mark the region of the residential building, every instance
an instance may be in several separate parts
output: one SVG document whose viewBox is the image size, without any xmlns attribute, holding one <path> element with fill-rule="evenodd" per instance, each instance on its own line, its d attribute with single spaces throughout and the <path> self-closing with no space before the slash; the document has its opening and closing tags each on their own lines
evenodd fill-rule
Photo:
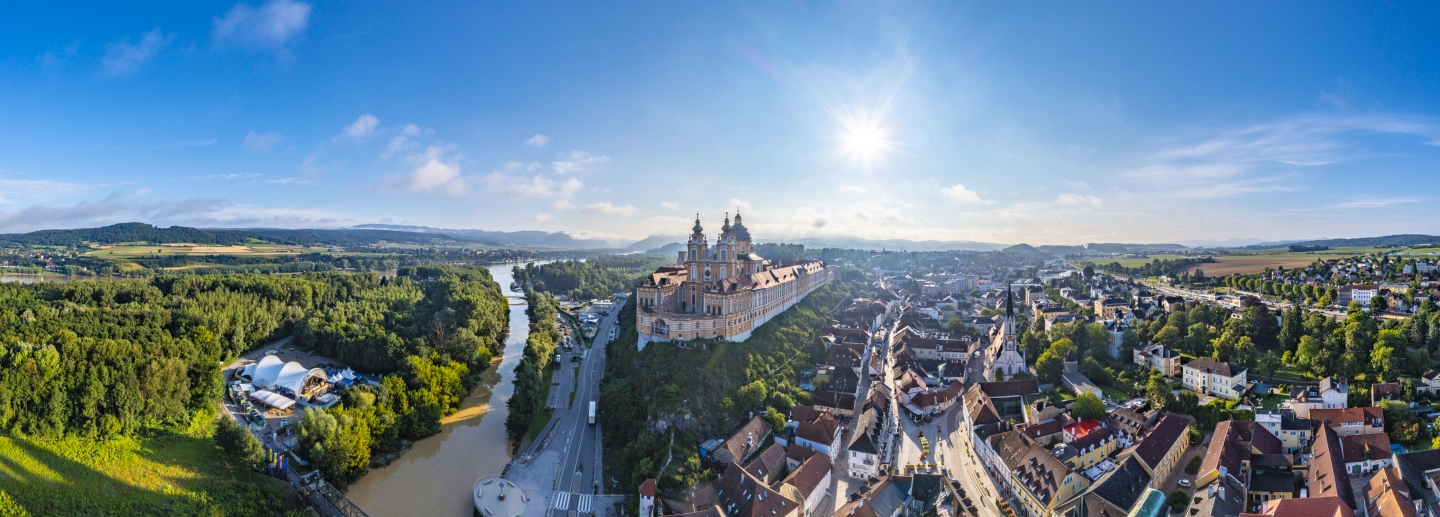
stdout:
<svg viewBox="0 0 1440 517">
<path fill-rule="evenodd" d="M 1077 471 L 1083 471 L 1101 462 L 1116 451 L 1118 443 L 1116 436 L 1113 432 L 1102 427 L 1070 442 L 1056 447 L 1051 453 Z"/>
<path fill-rule="evenodd" d="M 832 461 L 839 450 L 842 427 L 829 413 L 823 413 L 813 421 L 799 423 L 794 434 L 794 444 L 812 449 L 829 457 Z"/>
<path fill-rule="evenodd" d="M 642 280 L 636 290 L 636 328 L 639 334 L 638 347 L 642 349 L 648 342 L 708 338 L 742 341 L 748 338 L 753 330 L 802 299 L 811 292 L 834 279 L 837 269 L 818 260 L 802 261 L 769 261 L 753 253 L 750 235 L 737 212 L 733 227 L 727 215 L 722 231 L 713 248 L 709 245 L 698 216 L 684 251 L 680 252 L 676 265 L 662 267 Z"/>
<path fill-rule="evenodd" d="M 908 479 L 900 476 L 883 476 L 871 487 L 870 491 L 859 498 L 839 506 L 833 515 L 839 516 L 868 517 L 899 517 L 903 512 L 908 490 Z"/>
<path fill-rule="evenodd" d="M 1093 301 L 1093 309 L 1095 317 L 1102 320 L 1109 320 L 1117 318 L 1120 314 L 1117 313 L 1121 311 L 1129 310 L 1129 303 L 1121 299 L 1115 298 L 1106 298 Z"/>
<path fill-rule="evenodd" d="M 1105 427 L 1116 434 L 1120 449 L 1125 449 L 1140 441 L 1143 437 L 1152 427 L 1153 422 L 1145 416 L 1124 407 L 1119 407 L 1109 412 L 1103 423 Z"/>
<path fill-rule="evenodd" d="M 1387 400 L 1395 400 L 1403 397 L 1403 393 L 1398 383 L 1394 382 L 1386 383 L 1372 383 L 1370 389 L 1371 402 L 1370 406 L 1377 407 L 1381 407 L 1381 402 Z"/>
<path fill-rule="evenodd" d="M 746 462 L 752 454 L 760 451 L 764 445 L 768 443 L 768 439 L 771 435 L 773 427 L 771 423 L 759 417 L 754 417 L 738 429 L 709 455 L 713 460 L 722 464 Z"/>
<path fill-rule="evenodd" d="M 1319 382 L 1317 386 L 1296 386 L 1291 389 L 1291 398 L 1288 402 L 1289 406 L 1299 418 L 1311 418 L 1310 413 L 1311 409 L 1342 409 L 1348 407 L 1348 382 L 1342 379 L 1327 377 Z"/>
<path fill-rule="evenodd" d="M 1431 394 L 1440 393 L 1440 372 L 1432 369 L 1426 371 L 1421 377 L 1421 382 L 1415 385 L 1415 390 L 1419 392 L 1423 391 Z"/>
<path fill-rule="evenodd" d="M 1230 400 L 1238 400 L 1246 390 L 1247 380 L 1246 369 L 1237 365 L 1226 362 L 1219 362 L 1208 359 L 1196 359 L 1182 366 L 1182 383 L 1185 388 L 1196 392 Z"/>
<path fill-rule="evenodd" d="M 721 476 L 704 487 L 689 493 L 689 500 L 683 509 L 687 512 L 705 511 L 717 507 L 726 516 L 802 517 L 803 507 L 794 488 L 788 485 L 781 485 L 780 490 L 774 489 L 733 462 L 729 462 Z"/>
<path fill-rule="evenodd" d="M 1188 445 L 1188 419 L 1179 415 L 1167 413 L 1157 421 L 1154 427 L 1135 448 L 1132 454 L 1136 456 L 1152 477 L 1151 487 L 1159 490 L 1169 478 Z"/>
<path fill-rule="evenodd" d="M 1299 497 L 1298 479 L 1293 469 L 1293 456 L 1282 453 L 1282 443 L 1263 426 L 1249 421 L 1232 420 L 1219 423 L 1208 447 L 1195 481 L 1196 488 L 1205 487 L 1217 482 L 1223 483 L 1227 477 L 1246 487 L 1246 499 L 1253 504 L 1275 499 Z"/>
<path fill-rule="evenodd" d="M 1310 412 L 1311 420 L 1319 424 L 1331 427 L 1341 436 L 1349 436 L 1375 434 L 1384 434 L 1385 430 L 1383 412 L 1380 408 L 1372 407 L 1362 408 L 1330 409 L 1314 409 Z"/>
<path fill-rule="evenodd" d="M 1284 499 L 1272 501 L 1263 505 L 1259 514 L 1240 513 L 1240 517 L 1355 517 L 1357 512 L 1341 498 L 1332 496 L 1320 497 L 1313 496 L 1309 498 L 1297 499 Z"/>
<path fill-rule="evenodd" d="M 1313 498 L 1334 497 L 1338 498 L 1353 511 L 1356 503 L 1346 470 L 1340 436 L 1329 426 L 1321 425 L 1312 448 L 1312 454 L 1307 473 L 1308 497 Z"/>
<path fill-rule="evenodd" d="M 1150 487 L 1151 475 L 1132 455 L 1121 462 L 1119 466 L 1099 479 L 1082 499 L 1086 517 L 1166 517 L 1170 509 L 1164 504 L 1165 494 Z"/>
<path fill-rule="evenodd" d="M 1392 467 L 1379 470 L 1370 479 L 1366 486 L 1365 501 L 1368 517 L 1417 517 L 1416 500 L 1410 497 L 1411 492 L 1408 487 L 1400 478 L 1398 469 Z"/>
<path fill-rule="evenodd" d="M 1401 479 L 1409 490 L 1413 500 L 1423 500 L 1427 503 L 1434 503 L 1440 500 L 1440 484 L 1436 484 L 1440 477 L 1440 449 L 1433 449 L 1424 451 L 1398 454 L 1392 458 Z"/>
<path fill-rule="evenodd" d="M 1001 483 L 1003 489 L 1015 497 L 1021 504 L 1025 513 L 1033 517 L 1053 517 L 1063 514 L 1063 509 L 1076 503 L 1075 499 L 1089 486 L 1090 481 L 1053 456 L 1044 448 L 1022 433 L 1010 432 L 1001 441 L 997 453 L 1008 471 Z"/>
<path fill-rule="evenodd" d="M 1181 375 L 1181 354 L 1162 345 L 1157 344 L 1144 347 L 1138 347 L 1133 350 L 1133 362 L 1139 366 L 1159 370 L 1165 377 L 1175 377 Z"/>
<path fill-rule="evenodd" d="M 785 448 L 778 444 L 772 444 L 744 466 L 744 469 L 767 484 L 773 484 L 785 471 Z"/>
<path fill-rule="evenodd" d="M 1345 470 L 1352 475 L 1367 475 L 1378 470 L 1393 466 L 1391 446 L 1388 436 L 1383 433 L 1341 436 L 1341 444 L 1344 454 Z"/>
<path fill-rule="evenodd" d="M 1233 476 L 1227 475 L 1209 484 L 1202 490 L 1197 485 L 1194 495 L 1191 500 L 1191 507 L 1183 515 L 1187 517 L 1232 517 L 1244 515 L 1247 506 L 1248 492 L 1247 487 Z"/>
<path fill-rule="evenodd" d="M 1262 426 L 1282 442 L 1282 452 L 1288 454 L 1294 454 L 1309 446 L 1313 432 L 1312 420 L 1308 419 L 1297 418 L 1293 410 L 1287 409 L 1274 409 L 1262 408 L 1256 410 L 1256 423 Z"/>
<path fill-rule="evenodd" d="M 794 487 L 801 497 L 803 507 L 802 517 L 814 517 L 831 486 L 833 466 L 829 458 L 822 454 L 815 454 L 808 458 L 797 468 L 792 470 L 782 483 Z M 829 512 L 820 512 L 823 516 Z"/>
</svg>

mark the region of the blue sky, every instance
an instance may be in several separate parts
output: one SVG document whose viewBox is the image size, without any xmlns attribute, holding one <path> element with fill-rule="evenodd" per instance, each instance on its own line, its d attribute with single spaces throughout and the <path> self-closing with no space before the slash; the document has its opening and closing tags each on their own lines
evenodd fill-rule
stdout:
<svg viewBox="0 0 1440 517">
<path fill-rule="evenodd" d="M 1032 243 L 1167 242 L 1241 238 L 1284 239 L 1440 232 L 1433 208 L 1440 185 L 1440 4 L 1390 6 L 1235 2 L 994 5 L 878 2 L 436 3 L 270 1 L 263 3 L 197 2 L 141 7 L 108 3 L 32 3 L 9 8 L 0 30 L 0 232 L 91 226 L 126 221 L 222 227 L 330 227 L 379 222 L 493 230 L 539 229 L 620 240 L 686 232 L 696 211 L 715 227 L 725 211 L 742 210 L 760 240 L 830 235 Z"/>
</svg>

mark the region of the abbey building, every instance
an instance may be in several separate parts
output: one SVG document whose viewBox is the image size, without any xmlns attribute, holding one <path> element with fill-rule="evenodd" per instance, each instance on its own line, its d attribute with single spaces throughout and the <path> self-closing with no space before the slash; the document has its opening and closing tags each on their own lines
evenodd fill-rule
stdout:
<svg viewBox="0 0 1440 517">
<path fill-rule="evenodd" d="M 737 212 L 732 227 L 728 214 L 713 247 L 708 243 L 698 216 L 684 251 L 680 251 L 676 265 L 660 267 L 636 287 L 638 345 L 642 350 L 648 342 L 713 338 L 742 341 L 748 338 L 753 330 L 835 278 L 836 268 L 818 260 L 794 261 L 770 261 L 752 253 L 751 237 Z"/>
</svg>

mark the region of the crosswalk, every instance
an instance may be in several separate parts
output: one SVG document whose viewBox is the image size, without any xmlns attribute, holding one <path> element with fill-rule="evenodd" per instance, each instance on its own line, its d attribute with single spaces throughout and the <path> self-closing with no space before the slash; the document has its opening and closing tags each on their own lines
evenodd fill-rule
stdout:
<svg viewBox="0 0 1440 517">
<path fill-rule="evenodd" d="M 580 513 L 589 513 L 593 512 L 593 496 L 590 494 L 583 494 L 567 492 L 556 492 L 551 505 L 553 509 L 560 510 L 568 510 L 572 499 L 576 502 L 574 510 Z"/>
</svg>

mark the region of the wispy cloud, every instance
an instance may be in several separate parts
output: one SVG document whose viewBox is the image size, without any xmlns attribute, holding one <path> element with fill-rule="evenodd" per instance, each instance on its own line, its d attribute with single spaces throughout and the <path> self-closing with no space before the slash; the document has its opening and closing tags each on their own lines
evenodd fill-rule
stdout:
<svg viewBox="0 0 1440 517">
<path fill-rule="evenodd" d="M 245 3 L 236 4 L 223 15 L 213 20 L 213 41 L 220 46 L 236 46 L 247 49 L 273 51 L 281 58 L 292 58 L 288 46 L 307 28 L 312 8 L 311 4 L 289 0 L 270 0 L 257 8 Z"/>
<path fill-rule="evenodd" d="M 837 187 L 837 190 L 842 193 L 863 194 L 868 192 L 868 189 L 860 185 L 844 184 Z"/>
<path fill-rule="evenodd" d="M 976 191 L 968 189 L 962 184 L 955 184 L 955 185 L 941 189 L 942 196 L 951 201 L 961 203 L 969 203 L 992 204 L 995 201 L 983 200 Z"/>
<path fill-rule="evenodd" d="M 250 172 L 240 172 L 236 173 L 220 174 L 201 176 L 196 178 L 225 180 L 256 178 L 263 176 L 262 174 Z"/>
<path fill-rule="evenodd" d="M 138 42 L 130 43 L 128 38 L 106 45 L 106 52 L 101 65 L 100 73 L 109 76 L 128 76 L 138 71 L 143 64 L 152 58 L 174 39 L 174 34 L 164 34 L 158 27 L 142 35 Z"/>
<path fill-rule="evenodd" d="M 73 196 L 95 188 L 94 186 L 48 180 L 38 180 L 8 179 L 0 178 L 0 204 L 10 204 L 17 203 L 21 200 L 34 200 L 38 201 L 49 200 Z"/>
<path fill-rule="evenodd" d="M 1380 198 L 1368 197 L 1362 197 L 1329 205 L 1328 208 L 1343 209 L 1359 209 L 1382 208 L 1421 202 L 1423 199 L 1416 197 L 1384 197 Z"/>
<path fill-rule="evenodd" d="M 218 139 L 212 138 L 207 139 L 192 139 L 175 141 L 171 143 L 171 147 L 205 147 L 214 145 L 218 143 Z"/>
<path fill-rule="evenodd" d="M 523 142 L 527 145 L 534 147 L 543 147 L 552 141 L 552 137 L 542 134 L 537 134 Z"/>
<path fill-rule="evenodd" d="M 243 204 L 216 198 L 193 198 L 176 201 L 164 201 L 141 203 L 118 194 L 113 194 L 102 199 L 66 205 L 33 205 L 17 211 L 0 211 L 0 232 L 25 232 L 48 228 L 68 228 L 100 226 L 129 221 L 144 221 L 163 226 L 176 224 L 205 227 L 255 227 L 322 228 L 354 224 L 356 220 L 346 215 L 315 209 L 297 209 Z"/>
<path fill-rule="evenodd" d="M 1104 203 L 1102 199 L 1095 196 L 1075 194 L 1076 193 L 1065 193 L 1057 196 L 1056 203 L 1064 205 L 1078 205 L 1103 206 Z"/>
<path fill-rule="evenodd" d="M 675 203 L 671 202 L 663 202 L 659 204 L 663 208 L 670 210 L 679 210 L 679 205 Z"/>
<path fill-rule="evenodd" d="M 501 194 L 517 199 L 542 198 L 556 198 L 564 201 L 569 199 L 583 187 L 583 182 L 576 178 L 569 178 L 561 183 L 540 175 L 529 176 L 524 174 L 513 176 L 498 172 L 485 175 L 481 180 L 490 192 Z"/>
<path fill-rule="evenodd" d="M 608 202 L 588 204 L 584 206 L 584 213 L 594 213 L 606 215 L 627 217 L 636 213 L 638 209 L 632 205 L 616 206 Z"/>
<path fill-rule="evenodd" d="M 539 222 L 546 222 L 551 220 L 552 216 L 547 213 L 537 213 L 532 216 L 532 221 Z"/>
<path fill-rule="evenodd" d="M 254 150 L 263 151 L 270 150 L 282 140 L 282 136 L 278 133 L 273 133 L 258 134 L 254 131 L 250 131 L 244 139 L 244 145 L 248 148 Z"/>
<path fill-rule="evenodd" d="M 587 151 L 576 150 L 571 152 L 569 156 L 565 159 L 552 162 L 552 165 L 556 173 L 570 173 L 581 172 L 609 162 L 611 158 L 603 155 L 597 156 Z"/>
<path fill-rule="evenodd" d="M 342 135 L 354 139 L 359 139 L 367 137 L 374 133 L 379 123 L 379 119 L 371 114 L 362 114 L 357 120 L 347 125 L 342 128 Z"/>
</svg>

